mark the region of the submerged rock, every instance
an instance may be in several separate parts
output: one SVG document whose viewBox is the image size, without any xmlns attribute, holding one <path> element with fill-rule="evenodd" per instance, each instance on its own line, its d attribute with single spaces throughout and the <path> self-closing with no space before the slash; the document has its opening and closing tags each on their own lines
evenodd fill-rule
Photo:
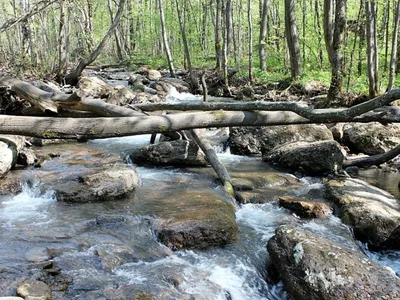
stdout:
<svg viewBox="0 0 400 300">
<path fill-rule="evenodd" d="M 27 279 L 29 280 L 24 281 L 17 289 L 17 294 L 22 297 L 26 299 L 50 300 L 51 299 L 52 293 L 50 287 L 46 284 L 40 281 Z"/>
<path fill-rule="evenodd" d="M 322 141 L 313 143 L 303 142 L 299 142 L 287 144 L 273 149 L 273 150 L 263 156 L 263 160 L 269 162 L 273 162 L 285 167 L 292 168 L 290 169 L 305 171 L 306 173 L 317 174 L 322 174 L 340 170 L 342 166 L 344 157 L 340 145 L 334 141 Z"/>
<path fill-rule="evenodd" d="M 383 125 L 379 123 L 353 123 L 344 125 L 344 131 L 343 135 L 344 143 L 352 149 L 352 150 L 370 155 L 381 154 L 391 149 L 400 144 L 400 124 L 395 124 Z"/>
<path fill-rule="evenodd" d="M 327 196 L 337 204 L 339 208 L 338 213 L 339 217 L 347 224 L 353 227 L 354 233 L 357 239 L 367 243 L 370 247 L 379 248 L 389 248 L 400 249 L 400 204 L 392 195 L 361 180 L 348 178 L 344 180 L 331 180 L 326 185 Z"/>
<path fill-rule="evenodd" d="M 186 140 L 176 140 L 178 141 L 167 142 L 163 142 L 142 148 L 135 151 L 130 155 L 130 159 L 136 164 L 140 165 L 167 166 L 205 166 L 208 164 L 203 153 L 198 146 L 194 142 Z"/>
<path fill-rule="evenodd" d="M 327 204 L 322 202 L 310 201 L 306 199 L 299 198 L 291 196 L 283 196 L 279 198 L 279 205 L 294 212 L 297 215 L 302 218 L 315 218 L 326 217 L 327 215 L 332 213 L 332 208 L 327 205 Z"/>
<path fill-rule="evenodd" d="M 334 243 L 322 236 L 294 226 L 282 226 L 276 229 L 275 236 L 268 241 L 268 249 L 273 267 L 277 272 L 285 287 L 293 299 L 303 300 L 332 299 L 400 299 L 400 280 L 393 272 L 373 262 L 366 256 L 357 250 L 347 248 L 340 244 Z"/>
<path fill-rule="evenodd" d="M 267 126 L 261 127 L 235 127 L 230 129 L 230 149 L 232 154 L 251 155 L 255 155 L 266 154 L 274 148 L 290 142 L 304 141 L 311 142 L 326 140 L 333 140 L 332 132 L 324 125 L 306 125 Z"/>
</svg>

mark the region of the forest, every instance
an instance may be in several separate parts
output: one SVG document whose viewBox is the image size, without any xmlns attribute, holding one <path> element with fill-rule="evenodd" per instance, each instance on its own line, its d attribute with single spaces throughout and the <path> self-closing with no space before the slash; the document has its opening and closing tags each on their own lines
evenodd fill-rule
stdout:
<svg viewBox="0 0 400 300">
<path fill-rule="evenodd" d="M 317 80 L 330 87 L 329 97 L 336 98 L 339 92 L 368 93 L 371 98 L 380 94 L 399 84 L 395 76 L 400 68 L 398 33 L 400 1 L 334 0 L 306 0 L 296 1 L 262 0 L 258 1 L 228 0 L 205 1 L 201 0 L 137 0 L 105 1 L 75 0 L 67 1 L 35 0 L 1 1 L 0 17 L 0 58 L 2 62 L 2 69 L 39 76 L 52 76 L 61 80 L 80 68 L 78 64 L 120 64 L 132 67 L 146 65 L 169 68 L 173 75 L 174 68 L 195 69 L 216 69 L 227 78 L 228 69 L 235 69 L 238 77 L 248 78 L 249 82 L 270 82 L 282 80 L 289 77 L 302 83 Z"/>
</svg>

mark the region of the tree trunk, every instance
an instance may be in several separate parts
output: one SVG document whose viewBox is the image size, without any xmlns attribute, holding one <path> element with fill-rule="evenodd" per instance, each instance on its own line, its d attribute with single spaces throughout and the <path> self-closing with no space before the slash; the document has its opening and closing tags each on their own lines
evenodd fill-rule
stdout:
<svg viewBox="0 0 400 300">
<path fill-rule="evenodd" d="M 397 1 L 397 2 L 393 32 L 392 45 L 392 51 L 390 63 L 389 81 L 387 89 L 387 91 L 390 91 L 393 87 L 395 78 L 396 70 L 396 63 L 398 43 L 399 30 L 400 22 L 400 0 Z"/>
<path fill-rule="evenodd" d="M 164 15 L 163 0 L 158 0 L 160 16 L 161 25 L 162 33 L 162 37 L 165 50 L 168 62 L 170 73 L 172 77 L 175 77 L 175 71 L 172 56 L 169 45 L 166 29 L 165 19 Z"/>
<path fill-rule="evenodd" d="M 321 30 L 319 6 L 320 6 L 319 1 L 320 0 L 315 0 L 315 24 L 317 29 L 318 41 L 318 57 L 319 65 L 322 69 L 323 60 L 322 41 L 322 37 L 321 39 L 322 34 Z"/>
<path fill-rule="evenodd" d="M 64 0 L 60 0 L 60 17 L 59 24 L 60 22 L 59 31 L 59 35 L 58 58 L 58 62 L 57 77 L 58 81 L 61 81 L 64 76 L 67 69 L 67 29 L 66 27 L 68 22 L 66 12 L 66 1 Z"/>
<path fill-rule="evenodd" d="M 67 84 L 76 85 L 83 70 L 96 59 L 103 49 L 113 33 L 119 22 L 122 14 L 124 5 L 126 0 L 120 0 L 118 10 L 114 19 L 114 21 L 106 34 L 100 43 L 92 53 L 88 57 L 81 60 L 78 65 L 71 73 L 66 76 L 65 80 Z"/>
<path fill-rule="evenodd" d="M 333 18 L 333 5 L 332 0 L 324 0 L 324 36 L 326 48 L 328 54 L 329 62 L 332 63 L 333 51 L 333 29 L 334 31 L 333 24 L 332 20 Z"/>
<path fill-rule="evenodd" d="M 344 65 L 343 58 L 343 45 L 344 35 L 346 27 L 346 0 L 336 0 L 335 17 L 335 22 L 332 49 L 331 65 L 332 69 L 332 75 L 330 87 L 328 93 L 328 100 L 332 101 L 338 98 L 342 90 L 343 82 Z"/>
<path fill-rule="evenodd" d="M 253 48 L 253 27 L 252 23 L 251 4 L 251 0 L 248 0 L 248 15 L 249 35 L 248 53 L 249 61 L 249 65 L 248 69 L 249 73 L 249 77 L 250 83 L 253 83 L 254 79 L 253 68 L 253 52 L 252 54 Z"/>
<path fill-rule="evenodd" d="M 287 44 L 289 50 L 290 60 L 291 74 L 291 78 L 294 79 L 299 78 L 302 74 L 302 66 L 300 48 L 297 28 L 295 14 L 295 5 L 294 0 L 285 0 L 285 28 Z"/>
<path fill-rule="evenodd" d="M 118 31 L 117 27 L 114 31 L 114 35 L 116 46 L 116 50 L 118 61 L 122 61 L 123 59 L 122 49 L 120 39 L 118 32 Z M 113 20 L 112 4 L 111 0 L 108 0 L 108 7 L 111 23 Z"/>
<path fill-rule="evenodd" d="M 374 0 L 367 0 L 365 4 L 366 4 L 366 12 L 367 20 L 366 24 L 367 44 L 367 54 L 369 86 L 369 95 L 371 99 L 376 96 L 378 92 L 378 60 L 376 32 L 376 4 Z"/>
<path fill-rule="evenodd" d="M 262 0 L 262 10 L 261 17 L 260 30 L 259 49 L 260 67 L 261 71 L 266 71 L 267 68 L 266 63 L 266 54 L 267 34 L 268 14 L 269 4 L 269 0 Z"/>
<path fill-rule="evenodd" d="M 224 1 L 222 0 L 216 0 L 215 24 L 215 41 L 216 61 L 216 66 L 217 70 L 221 71 L 222 69 L 223 53 L 223 48 L 221 34 L 221 26 L 222 28 L 221 20 L 222 8 L 221 1 Z"/>
</svg>

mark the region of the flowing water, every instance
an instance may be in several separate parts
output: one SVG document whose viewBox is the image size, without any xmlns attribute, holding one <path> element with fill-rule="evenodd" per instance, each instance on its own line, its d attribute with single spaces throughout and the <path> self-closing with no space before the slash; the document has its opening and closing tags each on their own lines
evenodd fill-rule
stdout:
<svg viewBox="0 0 400 300">
<path fill-rule="evenodd" d="M 276 204 L 276 194 L 287 194 L 299 196 L 324 194 L 321 178 L 305 177 L 286 188 L 282 188 L 280 183 L 263 186 L 264 204 L 246 204 L 237 207 L 236 216 L 239 232 L 239 239 L 226 247 L 204 250 L 170 251 L 167 247 L 157 242 L 152 229 L 152 214 L 139 213 L 134 200 L 140 198 L 144 202 L 155 194 L 173 198 L 173 191 L 208 190 L 222 197 L 226 197 L 216 183 L 211 168 L 194 169 L 154 168 L 137 167 L 141 181 L 135 197 L 102 203 L 70 204 L 57 202 L 53 192 L 42 193 L 39 181 L 32 180 L 31 185 L 24 185 L 22 192 L 16 196 L 0 196 L 0 296 L 12 295 L 15 281 L 23 277 L 43 278 L 41 261 L 51 261 L 63 271 L 56 282 L 50 282 L 55 289 L 53 299 L 122 299 L 122 295 L 136 295 L 147 293 L 154 295 L 154 299 L 255 299 L 289 299 L 281 284 L 269 284 L 266 265 L 269 259 L 266 244 L 280 224 L 296 224 L 317 233 L 322 233 L 332 240 L 354 248 L 360 247 L 352 238 L 350 231 L 340 220 L 333 216 L 327 218 L 308 221 L 301 220 Z M 133 149 L 147 144 L 151 136 L 140 136 L 90 141 L 86 147 L 104 152 L 110 152 L 125 157 Z M 259 159 L 232 155 L 228 153 L 218 154 L 230 172 L 264 172 L 289 178 L 294 176 L 281 173 L 268 166 Z M 400 253 L 395 251 L 370 253 L 365 245 L 361 245 L 372 259 L 390 267 L 400 274 Z M 82 148 L 78 145 L 62 145 L 63 156 Z M 58 159 L 55 163 L 49 163 L 49 168 L 68 171 L 66 166 Z M 135 250 L 133 255 L 126 252 L 127 247 Z M 50 147 L 43 151 L 52 152 L 55 148 Z M 90 155 L 84 154 L 82 159 L 90 159 Z M 34 179 L 35 169 L 29 173 Z"/>
</svg>

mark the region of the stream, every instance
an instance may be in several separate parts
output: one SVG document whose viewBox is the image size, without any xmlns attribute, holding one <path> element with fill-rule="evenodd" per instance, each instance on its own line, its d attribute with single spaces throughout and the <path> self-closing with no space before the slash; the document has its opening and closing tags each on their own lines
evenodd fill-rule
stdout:
<svg viewBox="0 0 400 300">
<path fill-rule="evenodd" d="M 15 196 L 0 196 L 0 296 L 12 295 L 15 291 L 11 287 L 13 282 L 24 277 L 43 278 L 43 261 L 51 261 L 63 271 L 53 286 L 57 287 L 52 299 L 125 299 L 133 299 L 133 295 L 152 294 L 154 299 L 231 299 L 236 300 L 255 299 L 289 299 L 282 285 L 269 283 L 266 264 L 269 259 L 266 245 L 278 226 L 284 224 L 296 224 L 352 248 L 361 248 L 374 260 L 391 268 L 400 275 L 400 252 L 390 251 L 375 253 L 369 252 L 367 246 L 353 241 L 350 229 L 334 216 L 312 220 L 302 220 L 276 204 L 277 194 L 300 196 L 313 195 L 323 196 L 322 178 L 310 177 L 299 178 L 299 184 L 277 189 L 274 185 L 263 187 L 264 203 L 239 205 L 236 209 L 236 219 L 240 235 L 237 241 L 223 248 L 213 248 L 206 250 L 187 250 L 173 252 L 163 245 L 157 242 L 151 224 L 152 216 L 143 212 L 137 203 L 144 203 L 158 197 L 174 197 L 174 192 L 205 190 L 227 198 L 216 182 L 212 168 L 188 169 L 137 167 L 140 178 L 140 185 L 134 196 L 102 203 L 70 204 L 58 202 L 52 192 L 43 193 L 37 180 L 23 187 L 22 192 Z M 86 145 L 70 144 L 59 146 L 49 146 L 36 150 L 49 153 L 60 151 L 66 156 L 86 148 L 116 154 L 123 158 L 134 149 L 148 144 L 150 136 L 140 136 L 89 141 Z M 256 158 L 232 155 L 228 152 L 218 154 L 221 160 L 226 165 L 229 172 L 267 172 L 285 176 L 293 176 L 276 170 Z M 364 173 L 359 176 L 389 191 L 397 191 L 398 174 L 387 173 L 384 181 L 376 178 L 379 174 Z M 55 163 L 49 163 L 47 168 L 67 171 L 67 166 L 57 159 Z M 102 253 L 111 266 L 108 271 L 101 265 L 98 253 Z M 135 248 L 135 256 L 124 257 L 124 247 Z M 34 179 L 36 170 L 27 170 L 26 174 Z M 115 259 L 122 259 L 115 268 Z"/>
</svg>

